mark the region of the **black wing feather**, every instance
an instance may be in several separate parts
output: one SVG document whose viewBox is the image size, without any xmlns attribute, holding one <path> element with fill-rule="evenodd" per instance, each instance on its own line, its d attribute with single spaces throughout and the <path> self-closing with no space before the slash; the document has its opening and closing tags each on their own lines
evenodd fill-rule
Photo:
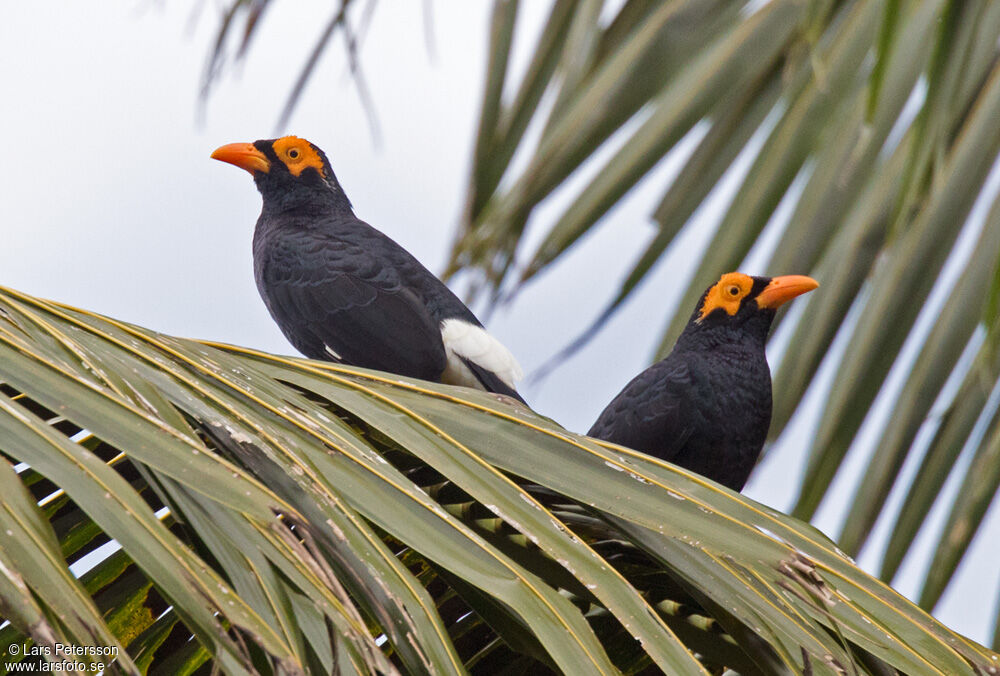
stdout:
<svg viewBox="0 0 1000 676">
<path fill-rule="evenodd" d="M 310 358 L 331 360 L 429 380 L 437 380 L 447 364 L 439 326 L 418 296 L 403 285 L 395 270 L 381 265 L 377 259 L 361 247 L 344 247 L 334 255 L 323 249 L 310 251 L 302 246 L 293 252 L 272 246 L 265 259 L 257 261 L 257 283 L 266 306 L 284 334 L 295 347 Z M 330 354 L 327 348 L 334 351 L 339 359 Z"/>
<path fill-rule="evenodd" d="M 463 363 L 468 367 L 483 386 L 486 391 L 505 395 L 513 398 L 527 405 L 524 399 L 519 395 L 517 391 L 508 385 L 496 374 L 468 359 L 462 358 Z"/>
<path fill-rule="evenodd" d="M 592 437 L 632 448 L 670 462 L 675 461 L 693 430 L 689 396 L 692 380 L 688 367 L 683 361 L 667 358 L 645 370 L 628 383 L 603 411 L 587 434 Z"/>
</svg>

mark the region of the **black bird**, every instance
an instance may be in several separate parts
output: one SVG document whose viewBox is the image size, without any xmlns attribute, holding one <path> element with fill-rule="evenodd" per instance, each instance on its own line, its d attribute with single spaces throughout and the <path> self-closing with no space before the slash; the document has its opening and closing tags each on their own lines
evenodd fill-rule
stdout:
<svg viewBox="0 0 1000 676">
<path fill-rule="evenodd" d="M 753 277 L 739 273 L 728 273 L 705 292 L 670 354 L 634 378 L 607 406 L 587 434 L 592 437 L 636 449 L 698 473 L 739 492 L 743 488 L 765 442 L 771 418 L 771 377 L 765 354 L 765 341 L 777 308 L 790 299 L 819 287 L 817 281 L 805 276 Z"/>
<path fill-rule="evenodd" d="M 518 398 L 514 383 L 523 373 L 511 352 L 485 330 L 470 310 L 431 271 L 389 237 L 358 218 L 322 150 L 303 139 L 292 136 L 225 145 L 215 150 L 211 157 L 250 171 L 264 202 L 254 233 L 253 252 L 256 284 L 268 311 L 293 346 L 308 357 L 365 367 L 428 380 L 469 386 Z"/>
</svg>

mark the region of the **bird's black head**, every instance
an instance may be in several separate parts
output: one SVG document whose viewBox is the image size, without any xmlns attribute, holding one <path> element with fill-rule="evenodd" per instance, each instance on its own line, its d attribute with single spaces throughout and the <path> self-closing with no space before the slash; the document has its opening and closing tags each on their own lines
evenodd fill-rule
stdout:
<svg viewBox="0 0 1000 676">
<path fill-rule="evenodd" d="M 703 294 L 678 342 L 679 346 L 693 342 L 699 345 L 710 345 L 735 340 L 744 341 L 750 339 L 763 344 L 778 307 L 794 297 L 817 288 L 819 283 L 806 276 L 790 275 L 771 278 L 751 276 L 736 272 L 725 274 Z"/>
<path fill-rule="evenodd" d="M 251 173 L 264 201 L 265 210 L 283 211 L 314 204 L 331 205 L 350 209 L 351 205 L 340 185 L 324 152 L 309 141 L 293 136 L 288 136 L 276 139 L 259 140 L 252 143 L 233 143 L 218 148 L 212 154 L 212 158 L 235 165 Z"/>
</svg>

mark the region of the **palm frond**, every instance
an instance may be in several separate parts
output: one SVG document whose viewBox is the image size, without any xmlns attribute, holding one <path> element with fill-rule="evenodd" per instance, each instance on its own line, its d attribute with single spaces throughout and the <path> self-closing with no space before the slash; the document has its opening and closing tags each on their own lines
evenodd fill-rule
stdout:
<svg viewBox="0 0 1000 676">
<path fill-rule="evenodd" d="M 997 263 L 995 200 L 997 182 L 988 180 L 1000 149 L 998 126 L 1000 8 L 994 3 L 844 1 L 740 3 L 634 2 L 597 19 L 577 2 L 570 17 L 564 3 L 554 3 L 550 20 L 598 47 L 584 52 L 567 38 L 534 47 L 558 64 L 543 83 L 531 80 L 536 95 L 529 122 L 542 130 L 537 137 L 514 134 L 515 148 L 497 152 L 508 135 L 501 121 L 520 110 L 518 101 L 500 101 L 497 87 L 487 90 L 464 216 L 448 270 L 470 272 L 472 288 L 496 300 L 509 299 L 593 229 L 684 137 L 696 138 L 695 147 L 651 214 L 658 229 L 636 262 L 619 264 L 623 282 L 572 350 L 594 335 L 643 282 L 682 232 L 715 228 L 662 337 L 657 357 L 668 352 L 701 292 L 723 272 L 739 268 L 770 229 L 780 229 L 779 244 L 755 273 L 810 273 L 822 283 L 793 328 L 775 375 L 776 398 L 771 438 L 778 439 L 805 395 L 839 332 L 849 336 L 813 442 L 794 513 L 809 519 L 823 502 L 907 339 L 917 342 L 922 353 L 879 437 L 871 468 L 858 483 L 839 543 L 852 555 L 863 549 L 878 518 L 895 520 L 882 571 L 888 580 L 895 574 L 966 440 L 988 453 L 970 434 L 987 398 L 963 388 L 930 450 L 917 441 L 917 433 L 952 396 L 945 383 L 964 374 L 960 356 L 989 323 L 987 303 Z M 968 543 L 962 527 L 974 534 L 995 484 L 979 475 L 980 507 L 957 509 L 940 540 L 955 543 L 958 559 L 938 568 L 921 601 L 932 609 Z M 886 515 L 886 499 L 907 457 L 923 455 L 926 468 L 906 487 L 908 509 Z M 492 42 L 487 81 L 504 84 L 511 35 Z M 715 190 L 741 155 L 750 165 L 728 203 Z M 535 210 L 555 194 L 566 205 L 551 223 L 534 224 Z M 999 382 L 984 353 L 972 377 L 988 392 Z M 928 304 L 936 313 L 949 289 L 940 320 L 929 334 L 916 321 Z M 949 270 L 966 255 L 968 239 L 979 239 L 957 284 Z M 543 230 L 538 245 L 527 251 L 522 236 L 529 225 Z M 602 164 L 589 181 L 569 183 L 592 161 Z M 787 222 L 775 220 L 782 201 L 792 205 Z M 996 332 L 991 330 L 983 352 L 995 353 Z M 515 6 L 501 2 L 507 23 Z M 704 214 L 720 212 L 717 223 Z"/>
<path fill-rule="evenodd" d="M 0 294 L 0 437 L 4 540 L 0 607 L 8 624 L 0 630 L 7 663 L 24 658 L 11 645 L 68 643 L 118 648 L 115 668 L 123 673 L 187 673 L 209 662 L 227 673 L 371 673 L 498 673 L 499 667 L 585 673 L 637 673 L 652 665 L 670 674 L 707 674 L 725 664 L 744 673 L 990 673 L 1000 656 L 950 631 L 852 563 L 818 531 L 697 476 L 621 447 L 597 444 L 501 397 L 357 369 L 175 338 L 5 289 Z"/>
<path fill-rule="evenodd" d="M 963 494 L 951 506 L 920 599 L 928 611 L 937 603 L 979 527 L 999 483 L 990 469 L 995 412 L 990 394 L 998 385 L 997 180 L 989 178 L 1000 148 L 996 119 L 1000 85 L 1000 5 L 994 2 L 835 0 L 667 0 L 630 0 L 614 5 L 596 0 L 554 0 L 518 78 L 509 71 L 526 32 L 517 0 L 494 0 L 481 109 L 464 206 L 446 273 L 468 275 L 471 293 L 500 303 L 537 278 L 594 229 L 607 225 L 605 216 L 686 139 L 695 147 L 650 211 L 656 232 L 635 261 L 607 261 L 623 280 L 602 307 L 592 307 L 593 324 L 556 357 L 556 362 L 592 338 L 645 281 L 682 234 L 709 229 L 711 237 L 675 308 L 665 315 L 657 356 L 669 350 L 698 294 L 721 273 L 762 259 L 758 273 L 809 273 L 823 282 L 821 291 L 804 300 L 776 369 L 772 440 L 795 443 L 782 433 L 812 385 L 837 336 L 846 334 L 850 346 L 836 359 L 834 379 L 799 490 L 795 514 L 810 518 L 824 502 L 852 447 L 874 448 L 869 469 L 856 483 L 839 543 L 852 556 L 868 545 L 876 521 L 888 522 L 891 534 L 879 553 L 883 579 L 895 579 L 947 478 L 973 457 L 974 474 L 959 476 Z M 232 0 L 224 4 L 203 83 L 206 95 L 227 66 L 245 55 L 271 4 L 268 0 Z M 331 38 L 341 30 L 348 48 L 346 59 L 365 98 L 351 30 L 347 11 L 361 4 L 337 2 L 284 108 L 286 117 Z M 906 344 L 917 344 L 918 356 L 873 444 L 858 435 L 875 406 Z M 564 205 L 551 222 L 540 223 L 535 213 L 550 200 Z M 780 244 L 764 256 L 753 255 L 776 229 Z M 905 493 L 902 509 L 892 512 L 886 497 L 894 490 Z M 734 175 L 735 192 L 720 195 L 719 186 Z M 901 475 L 907 460 L 919 467 L 912 480 Z M 529 227 L 541 235 L 529 250 L 524 236 Z M 930 314 L 941 314 L 932 330 L 923 328 Z M 787 220 L 777 209 L 783 203 L 791 206 Z"/>
</svg>

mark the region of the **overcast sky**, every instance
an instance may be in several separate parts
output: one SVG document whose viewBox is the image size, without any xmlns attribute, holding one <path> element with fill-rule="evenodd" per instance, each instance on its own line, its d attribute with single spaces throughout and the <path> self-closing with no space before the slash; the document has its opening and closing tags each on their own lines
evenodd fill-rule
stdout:
<svg viewBox="0 0 1000 676">
<path fill-rule="evenodd" d="M 214 148 L 225 143 L 271 137 L 289 88 L 327 18 L 330 3 L 279 3 L 265 18 L 246 61 L 223 79 L 199 116 L 198 85 L 217 23 L 215 3 L 167 2 L 85 3 L 5 3 L 0 28 L 3 102 L 0 123 L 7 139 L 0 169 L 0 218 L 5 234 L 0 250 L 0 284 L 134 322 L 169 334 L 224 341 L 280 353 L 293 352 L 265 311 L 253 282 L 250 240 L 261 201 L 247 173 L 208 158 Z M 389 234 L 435 271 L 441 271 L 463 198 L 484 68 L 489 2 L 434 2 L 432 53 L 426 47 L 422 2 L 379 4 L 360 56 L 378 118 L 382 141 L 377 147 L 344 63 L 342 42 L 331 44 L 286 130 L 323 147 L 359 216 Z M 626 268 L 654 232 L 647 218 L 677 162 L 668 159 L 562 264 L 489 319 L 488 326 L 531 371 L 582 330 L 609 299 Z M 646 365 L 693 256 L 687 253 L 706 238 L 705 232 L 689 234 L 603 334 L 540 385 L 523 391 L 535 409 L 574 430 L 584 432 L 613 394 Z M 936 613 L 950 626 L 983 642 L 989 638 L 997 580 L 995 543 L 1000 537 L 1000 512 L 995 505 L 973 552 Z M 794 437 L 771 454 L 755 474 L 746 494 L 779 509 L 789 509 L 804 459 Z M 910 560 L 897 586 L 912 595 L 926 562 Z M 836 534 L 843 510 L 835 501 L 822 509 L 816 523 Z M 547 3 L 522 3 L 523 23 L 537 28 Z M 842 483 L 864 470 L 865 455 L 853 452 Z M 568 193 L 542 206 L 532 223 L 545 223 Z M 523 66 L 526 45 L 520 45 L 513 67 Z M 808 416 L 801 416 L 796 429 L 808 433 Z M 205 7 L 198 21 L 191 20 L 196 4 Z M 862 557 L 861 564 L 874 569 L 875 557 Z M 934 543 L 924 534 L 922 552 Z"/>
</svg>

